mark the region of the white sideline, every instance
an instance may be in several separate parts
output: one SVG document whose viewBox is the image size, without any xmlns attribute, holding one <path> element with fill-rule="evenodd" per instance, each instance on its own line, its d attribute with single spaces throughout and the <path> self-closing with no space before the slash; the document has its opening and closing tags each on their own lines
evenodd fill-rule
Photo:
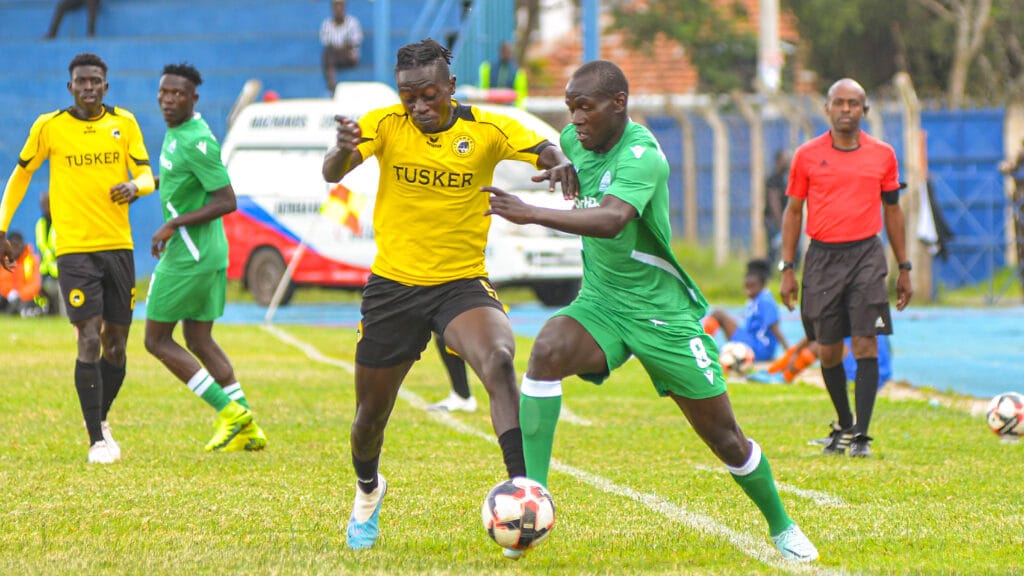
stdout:
<svg viewBox="0 0 1024 576">
<path fill-rule="evenodd" d="M 687 510 L 685 506 L 673 503 L 657 495 L 640 492 L 628 487 L 621 486 L 603 477 L 563 463 L 553 458 L 550 465 L 553 470 L 569 475 L 607 493 L 635 500 L 651 510 L 706 534 L 725 539 L 740 552 L 762 563 L 789 573 L 835 575 L 845 573 L 813 564 L 796 563 L 783 560 L 773 546 L 769 545 L 767 536 L 755 536 L 730 529 L 713 518 Z M 414 407 L 424 410 L 431 418 L 458 432 L 479 438 L 493 444 L 498 443 L 492 434 L 483 432 L 462 422 L 449 413 L 425 411 L 428 403 L 418 395 L 402 387 L 398 396 Z M 283 342 L 299 349 L 312 360 L 335 366 L 354 373 L 354 366 L 350 363 L 324 355 L 313 346 L 294 337 L 283 330 L 272 325 L 262 325 L 263 329 Z"/>
</svg>

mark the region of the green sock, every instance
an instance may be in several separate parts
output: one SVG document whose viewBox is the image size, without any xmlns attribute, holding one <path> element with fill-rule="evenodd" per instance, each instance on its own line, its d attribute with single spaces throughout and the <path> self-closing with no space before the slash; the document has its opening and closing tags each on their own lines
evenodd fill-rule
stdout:
<svg viewBox="0 0 1024 576">
<path fill-rule="evenodd" d="M 236 401 L 247 409 L 249 409 L 249 405 L 246 398 L 240 383 L 236 382 L 223 388 L 224 393 L 232 400 Z"/>
<path fill-rule="evenodd" d="M 212 407 L 219 413 L 226 406 L 231 402 L 231 399 L 224 391 L 214 380 L 212 376 L 206 370 L 201 368 L 198 372 L 191 377 L 187 383 L 188 388 Z"/>
<path fill-rule="evenodd" d="M 547 487 L 548 477 L 555 431 L 561 409 L 561 381 L 537 381 L 524 376 L 522 383 L 520 401 L 520 420 L 523 438 L 523 449 L 528 477 Z"/>
<path fill-rule="evenodd" d="M 778 493 L 776 485 L 767 459 L 756 442 L 750 440 L 752 450 L 748 462 L 740 468 L 727 467 L 735 480 L 761 511 L 768 522 L 771 536 L 776 536 L 794 523 L 786 512 Z"/>
</svg>

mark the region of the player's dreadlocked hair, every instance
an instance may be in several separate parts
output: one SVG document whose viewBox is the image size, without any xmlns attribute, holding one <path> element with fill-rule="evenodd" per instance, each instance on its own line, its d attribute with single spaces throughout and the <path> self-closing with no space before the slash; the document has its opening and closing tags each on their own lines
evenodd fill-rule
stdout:
<svg viewBox="0 0 1024 576">
<path fill-rule="evenodd" d="M 620 68 L 615 64 L 606 60 L 597 60 L 586 63 L 577 69 L 573 74 L 573 78 L 578 78 L 592 74 L 597 76 L 598 80 L 599 92 L 604 95 L 609 96 L 614 96 L 621 92 L 628 95 L 629 91 L 628 81 Z"/>
<path fill-rule="evenodd" d="M 191 82 L 194 86 L 198 86 L 202 84 L 202 78 L 200 72 L 192 65 L 184 62 L 177 64 L 167 64 L 163 69 L 162 74 L 167 75 L 175 75 L 185 78 Z"/>
<path fill-rule="evenodd" d="M 91 53 L 80 53 L 72 59 L 68 67 L 69 75 L 73 74 L 73 70 L 77 67 L 82 66 L 96 66 L 102 69 L 105 78 L 109 69 L 107 65 L 98 55 Z"/>
<path fill-rule="evenodd" d="M 395 71 L 407 70 L 430 65 L 436 62 L 448 70 L 451 63 L 452 56 L 450 51 L 431 38 L 428 38 L 420 42 L 408 44 L 400 48 L 397 53 L 397 60 Z"/>
</svg>

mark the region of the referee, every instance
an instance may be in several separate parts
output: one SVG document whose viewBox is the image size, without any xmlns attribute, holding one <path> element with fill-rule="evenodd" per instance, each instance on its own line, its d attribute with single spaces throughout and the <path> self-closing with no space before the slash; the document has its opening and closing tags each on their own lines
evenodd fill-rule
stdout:
<svg viewBox="0 0 1024 576">
<path fill-rule="evenodd" d="M 864 457 L 871 456 L 869 426 L 877 392 L 879 375 L 877 334 L 893 334 L 886 283 L 887 267 L 880 235 L 883 225 L 899 266 L 896 309 L 903 310 L 912 298 L 911 263 L 906 259 L 904 217 L 899 205 L 898 163 L 892 147 L 862 131 L 860 125 L 869 108 L 864 89 L 854 79 L 844 78 L 831 85 L 824 108 L 832 129 L 800 146 L 794 154 L 787 191 L 789 199 L 783 218 L 780 297 L 792 312 L 798 292 L 794 260 L 803 217 L 803 206 L 807 204 L 806 232 L 810 238 L 802 280 L 801 316 L 808 339 L 819 343 L 822 376 L 838 417 L 823 453 Z M 852 349 L 857 365 L 855 388 L 856 420 L 851 410 L 847 390 L 847 377 L 842 363 L 843 338 L 851 335 Z"/>
</svg>

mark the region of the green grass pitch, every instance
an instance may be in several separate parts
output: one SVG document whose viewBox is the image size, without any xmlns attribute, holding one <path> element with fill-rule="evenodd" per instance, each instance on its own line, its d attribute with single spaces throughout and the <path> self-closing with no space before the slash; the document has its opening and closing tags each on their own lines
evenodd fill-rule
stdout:
<svg viewBox="0 0 1024 576">
<path fill-rule="evenodd" d="M 0 319 L 0 356 L 4 375 L 0 393 L 0 574 L 538 574 L 1003 574 L 1019 567 L 1024 520 L 1020 483 L 1024 445 L 1001 444 L 979 417 L 920 401 L 879 400 L 873 423 L 875 457 L 865 460 L 823 456 L 806 441 L 823 435 L 833 414 L 825 392 L 812 386 L 731 385 L 730 393 L 740 425 L 766 450 L 790 513 L 819 548 L 821 560 L 809 567 L 783 563 L 772 548 L 764 520 L 668 400 L 658 399 L 637 362 L 630 362 L 600 388 L 572 378 L 565 383 L 565 404 L 577 418 L 560 422 L 550 485 L 559 514 L 552 537 L 518 563 L 505 560 L 481 527 L 480 508 L 485 493 L 504 476 L 481 385 L 472 382 L 482 406 L 478 413 L 437 416 L 421 408 L 447 394 L 447 379 L 432 347 L 409 374 L 386 435 L 381 467 L 391 486 L 381 514 L 382 535 L 374 549 L 357 553 L 345 549 L 344 532 L 354 488 L 347 437 L 354 406 L 351 366 L 356 336 L 350 328 L 218 326 L 214 334 L 229 355 L 270 443 L 263 453 L 207 454 L 201 448 L 213 432 L 213 412 L 143 350 L 143 322 L 135 323 L 130 341 L 128 378 L 110 419 L 125 456 L 110 467 L 86 464 L 87 442 L 73 385 L 74 333 L 63 319 Z M 531 341 L 520 338 L 516 357 L 520 375 L 525 367 Z"/>
</svg>

